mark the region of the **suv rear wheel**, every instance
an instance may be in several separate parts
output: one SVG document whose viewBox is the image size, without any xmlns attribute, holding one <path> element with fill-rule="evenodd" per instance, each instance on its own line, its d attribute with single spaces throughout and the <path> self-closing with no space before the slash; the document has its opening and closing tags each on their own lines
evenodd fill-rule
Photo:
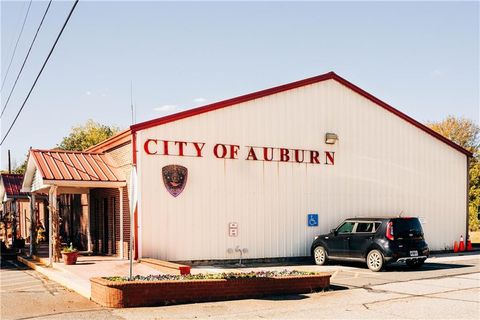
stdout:
<svg viewBox="0 0 480 320">
<path fill-rule="evenodd" d="M 382 253 L 378 250 L 374 249 L 369 252 L 367 256 L 366 262 L 369 269 L 375 272 L 380 271 L 383 267 L 384 261 Z"/>
<path fill-rule="evenodd" d="M 318 265 L 323 265 L 325 264 L 327 260 L 327 256 L 325 248 L 322 246 L 319 246 L 315 247 L 313 256 L 314 256 L 315 263 Z"/>
</svg>

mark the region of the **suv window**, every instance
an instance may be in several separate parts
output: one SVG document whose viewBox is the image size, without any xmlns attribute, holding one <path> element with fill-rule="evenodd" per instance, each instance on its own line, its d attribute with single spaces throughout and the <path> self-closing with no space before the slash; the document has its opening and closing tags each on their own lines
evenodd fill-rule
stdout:
<svg viewBox="0 0 480 320">
<path fill-rule="evenodd" d="M 353 229 L 355 222 L 345 222 L 337 229 L 338 233 L 351 233 Z"/>
<path fill-rule="evenodd" d="M 359 233 L 369 233 L 374 231 L 374 225 L 373 223 L 365 222 L 359 222 L 357 223 L 356 232 Z"/>
<path fill-rule="evenodd" d="M 398 218 L 393 220 L 393 228 L 395 236 L 399 239 L 410 238 L 423 238 L 423 230 L 420 221 L 416 218 Z"/>
</svg>

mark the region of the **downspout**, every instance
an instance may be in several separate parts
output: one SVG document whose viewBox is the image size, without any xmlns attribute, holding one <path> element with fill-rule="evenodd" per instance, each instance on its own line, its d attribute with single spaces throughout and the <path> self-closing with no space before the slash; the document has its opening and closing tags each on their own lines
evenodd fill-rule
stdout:
<svg viewBox="0 0 480 320">
<path fill-rule="evenodd" d="M 135 208 L 134 215 L 134 219 L 133 223 L 134 227 L 134 259 L 138 261 L 138 208 L 138 204 L 137 204 Z M 137 167 L 137 144 L 136 133 L 134 130 L 132 133 L 132 153 L 133 151 L 132 158 L 133 166 Z M 138 189 L 138 184 L 137 186 L 137 191 Z M 138 203 L 138 199 L 137 198 L 137 203 Z M 138 173 L 137 171 L 137 175 L 138 177 Z"/>
<path fill-rule="evenodd" d="M 33 192 L 29 195 L 30 203 L 30 248 L 29 252 L 31 258 L 36 252 L 36 228 L 37 224 L 35 210 L 36 209 L 35 202 L 36 202 L 35 198 L 35 194 Z"/>
</svg>

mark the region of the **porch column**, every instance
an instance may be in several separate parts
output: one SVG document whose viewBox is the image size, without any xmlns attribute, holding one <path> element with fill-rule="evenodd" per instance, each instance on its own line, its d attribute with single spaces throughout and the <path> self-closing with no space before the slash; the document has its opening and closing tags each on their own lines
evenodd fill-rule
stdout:
<svg viewBox="0 0 480 320">
<path fill-rule="evenodd" d="M 123 260 L 124 258 L 124 235 L 123 216 L 123 189 L 121 186 L 119 189 L 119 197 L 120 197 L 119 201 L 120 207 L 119 206 L 120 231 L 120 256 Z"/>
<path fill-rule="evenodd" d="M 13 246 L 15 241 L 17 238 L 17 202 L 15 198 L 12 202 L 11 206 L 12 210 L 12 246 Z"/>
<path fill-rule="evenodd" d="M 36 208 L 35 203 L 35 194 L 31 192 L 30 199 L 30 257 L 34 254 L 36 253 L 36 242 L 35 244 L 36 238 L 36 225 L 37 225 L 36 221 L 35 208 Z"/>
<path fill-rule="evenodd" d="M 90 214 L 91 216 L 90 195 L 90 191 L 89 189 L 87 195 L 86 193 L 87 201 L 87 250 L 88 252 L 92 252 L 91 230 L 91 219 Z"/>
<path fill-rule="evenodd" d="M 51 186 L 49 190 L 49 266 L 52 266 L 54 257 L 53 258 L 55 248 L 53 247 L 58 245 L 53 237 L 58 237 L 58 226 L 55 226 L 55 235 L 53 229 L 55 224 L 53 221 L 56 215 L 58 215 L 57 210 L 57 186 Z"/>
</svg>

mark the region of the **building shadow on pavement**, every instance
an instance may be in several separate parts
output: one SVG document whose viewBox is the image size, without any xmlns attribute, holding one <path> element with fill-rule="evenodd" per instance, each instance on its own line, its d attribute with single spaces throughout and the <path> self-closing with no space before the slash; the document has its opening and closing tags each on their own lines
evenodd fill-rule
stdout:
<svg viewBox="0 0 480 320">
<path fill-rule="evenodd" d="M 415 269 L 416 268 L 411 268 L 404 263 L 394 263 L 387 265 L 383 268 L 382 272 L 428 272 L 442 270 L 465 268 L 475 266 L 470 264 L 463 264 L 441 263 L 430 262 L 426 261 L 422 267 Z M 365 263 L 359 262 L 329 262 L 328 265 L 331 266 L 344 266 L 357 268 L 362 269 L 367 271 L 369 270 Z"/>
</svg>

